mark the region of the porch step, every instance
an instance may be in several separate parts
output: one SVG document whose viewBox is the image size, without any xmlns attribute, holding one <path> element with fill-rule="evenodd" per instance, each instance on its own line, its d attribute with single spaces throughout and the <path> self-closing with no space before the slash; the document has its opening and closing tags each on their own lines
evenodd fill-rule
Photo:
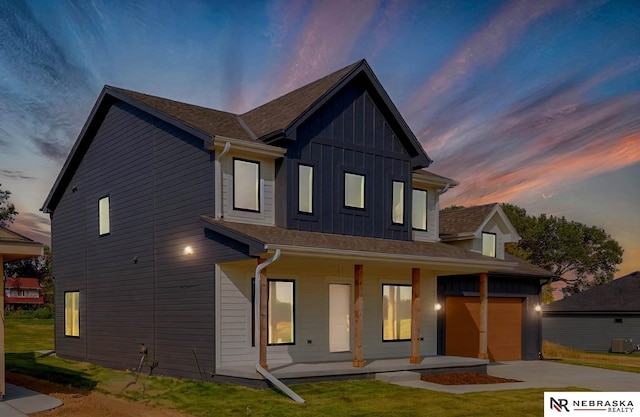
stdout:
<svg viewBox="0 0 640 417">
<path fill-rule="evenodd" d="M 420 380 L 420 373 L 416 372 L 408 371 L 398 371 L 394 372 L 375 373 L 375 379 L 387 382 L 407 381 Z"/>
</svg>

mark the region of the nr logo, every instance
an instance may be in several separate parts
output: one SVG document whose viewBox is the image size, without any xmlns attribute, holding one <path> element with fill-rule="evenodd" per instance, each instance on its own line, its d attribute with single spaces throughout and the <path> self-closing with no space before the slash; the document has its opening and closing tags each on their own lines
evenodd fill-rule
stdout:
<svg viewBox="0 0 640 417">
<path fill-rule="evenodd" d="M 570 412 L 567 405 L 568 405 L 569 401 L 566 399 L 556 399 L 552 397 L 550 397 L 550 408 L 555 410 L 559 412 L 564 412 L 562 411 Z"/>
</svg>

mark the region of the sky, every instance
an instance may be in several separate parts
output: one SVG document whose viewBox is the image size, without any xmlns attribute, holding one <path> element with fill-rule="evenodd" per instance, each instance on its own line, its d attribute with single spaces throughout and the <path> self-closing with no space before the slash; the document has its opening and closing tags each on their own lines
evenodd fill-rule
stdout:
<svg viewBox="0 0 640 417">
<path fill-rule="evenodd" d="M 240 114 L 364 57 L 433 161 L 429 171 L 458 180 L 461 184 L 442 196 L 441 207 L 509 202 L 525 208 L 530 215 L 549 214 L 604 228 L 626 251 L 617 277 L 640 269 L 640 4 L 635 0 L 518 0 L 496 1 L 311 0 L 237 1 L 0 0 L 0 182 L 19 212 L 12 229 L 42 243 L 50 243 L 49 217 L 39 211 L 104 84 Z"/>
</svg>

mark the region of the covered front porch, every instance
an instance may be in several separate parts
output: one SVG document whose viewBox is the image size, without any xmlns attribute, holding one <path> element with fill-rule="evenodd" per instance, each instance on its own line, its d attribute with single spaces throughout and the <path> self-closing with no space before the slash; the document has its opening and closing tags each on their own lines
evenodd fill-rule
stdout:
<svg viewBox="0 0 640 417">
<path fill-rule="evenodd" d="M 489 360 L 464 357 L 448 356 L 429 356 L 421 358 L 419 363 L 411 364 L 409 358 L 378 359 L 366 360 L 363 367 L 354 367 L 352 361 L 319 362 L 311 363 L 300 362 L 269 367 L 271 374 L 285 383 L 298 383 L 315 382 L 331 380 L 374 379 L 376 374 L 408 371 L 424 374 L 432 374 L 456 372 L 473 372 L 485 374 Z M 268 381 L 261 375 L 257 373 L 254 365 L 247 365 L 230 368 L 223 368 L 210 375 L 213 382 L 230 382 L 257 388 L 265 388 L 269 386 Z"/>
</svg>

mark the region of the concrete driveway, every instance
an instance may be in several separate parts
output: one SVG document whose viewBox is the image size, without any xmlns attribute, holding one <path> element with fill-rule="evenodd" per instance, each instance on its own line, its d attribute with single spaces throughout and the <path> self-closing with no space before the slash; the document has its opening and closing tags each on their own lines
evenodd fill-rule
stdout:
<svg viewBox="0 0 640 417">
<path fill-rule="evenodd" d="M 542 361 L 518 361 L 491 363 L 487 368 L 487 373 L 493 376 L 518 380 L 523 382 L 511 383 L 487 384 L 456 386 L 448 386 L 420 381 L 418 373 L 400 373 L 395 378 L 390 375 L 378 378 L 399 385 L 459 394 L 471 392 L 537 388 L 578 387 L 598 391 L 615 391 L 640 392 L 640 374 L 558 363 L 550 360 Z"/>
</svg>

